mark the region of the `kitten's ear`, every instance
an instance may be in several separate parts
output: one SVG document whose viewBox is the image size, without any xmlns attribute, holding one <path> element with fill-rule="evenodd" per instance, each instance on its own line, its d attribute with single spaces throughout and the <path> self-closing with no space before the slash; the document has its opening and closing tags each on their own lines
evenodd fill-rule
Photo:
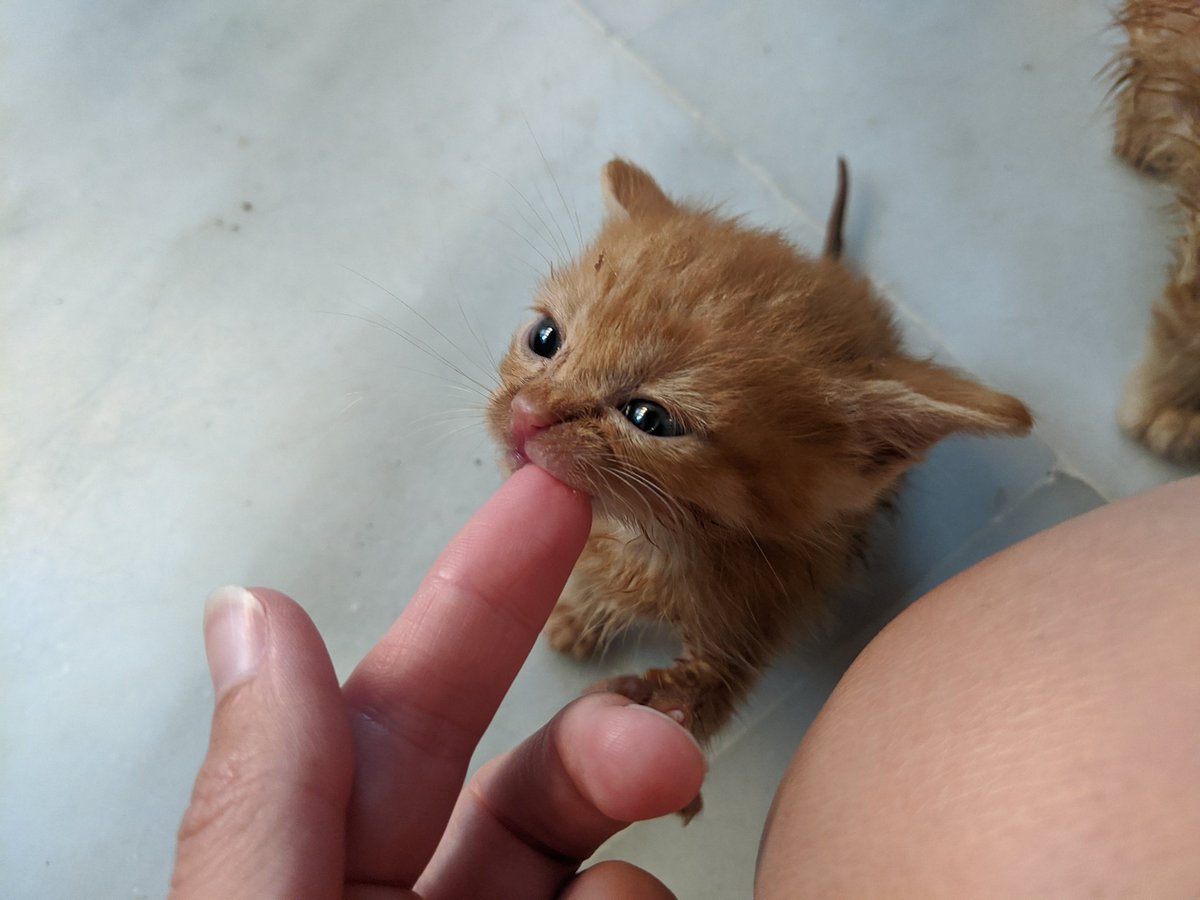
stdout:
<svg viewBox="0 0 1200 900">
<path fill-rule="evenodd" d="M 616 158 L 606 163 L 602 170 L 601 177 L 602 194 L 606 214 L 611 220 L 669 215 L 676 207 L 647 172 L 626 160 Z"/>
<path fill-rule="evenodd" d="M 953 433 L 1023 435 L 1031 429 L 1034 420 L 1025 405 L 1015 397 L 994 391 L 938 365 L 924 361 L 901 359 L 890 361 L 882 378 L 867 381 L 857 389 L 854 403 L 856 452 L 864 474 L 898 473 L 921 459 L 934 444 Z"/>
</svg>

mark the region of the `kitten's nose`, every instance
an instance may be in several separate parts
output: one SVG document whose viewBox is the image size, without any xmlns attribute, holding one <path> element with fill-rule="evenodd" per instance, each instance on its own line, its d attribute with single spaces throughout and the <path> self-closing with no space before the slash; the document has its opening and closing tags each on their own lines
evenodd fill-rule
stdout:
<svg viewBox="0 0 1200 900">
<path fill-rule="evenodd" d="M 559 419 L 544 406 L 519 392 L 511 401 L 512 425 L 513 436 L 522 447 L 526 440 L 554 424 Z"/>
<path fill-rule="evenodd" d="M 512 399 L 510 406 L 512 418 L 511 433 L 511 456 L 515 465 L 519 467 L 530 461 L 526 451 L 527 442 L 541 432 L 560 420 L 543 405 L 523 394 L 519 393 Z"/>
</svg>

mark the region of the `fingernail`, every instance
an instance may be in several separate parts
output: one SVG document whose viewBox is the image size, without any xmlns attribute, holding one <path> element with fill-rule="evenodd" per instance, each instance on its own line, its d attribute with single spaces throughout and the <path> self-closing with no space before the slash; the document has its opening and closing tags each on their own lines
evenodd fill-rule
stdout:
<svg viewBox="0 0 1200 900">
<path fill-rule="evenodd" d="M 690 730 L 682 726 L 679 720 L 673 716 L 646 705 L 633 703 L 623 707 L 627 711 L 633 711 L 639 713 L 643 713 L 652 715 L 662 720 L 669 722 L 690 739 L 703 754 L 704 750 Z"/>
<path fill-rule="evenodd" d="M 259 600 L 245 588 L 238 586 L 226 586 L 211 593 L 206 601 L 204 619 L 205 649 L 216 698 L 220 700 L 231 688 L 246 681 L 256 673 L 262 660 L 266 641 L 266 623 L 264 610 Z"/>
</svg>

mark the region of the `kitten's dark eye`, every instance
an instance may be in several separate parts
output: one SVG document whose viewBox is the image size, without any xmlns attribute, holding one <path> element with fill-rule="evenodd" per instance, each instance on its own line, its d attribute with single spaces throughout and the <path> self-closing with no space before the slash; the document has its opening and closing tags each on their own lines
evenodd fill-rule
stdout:
<svg viewBox="0 0 1200 900">
<path fill-rule="evenodd" d="M 635 399 L 630 401 L 620 409 L 624 416 L 640 430 L 651 436 L 660 437 L 673 437 L 682 435 L 684 430 L 663 407 L 651 400 Z"/>
<path fill-rule="evenodd" d="M 529 335 L 528 344 L 531 350 L 540 357 L 551 358 L 559 351 L 561 340 L 557 325 L 548 315 L 535 324 Z"/>
</svg>

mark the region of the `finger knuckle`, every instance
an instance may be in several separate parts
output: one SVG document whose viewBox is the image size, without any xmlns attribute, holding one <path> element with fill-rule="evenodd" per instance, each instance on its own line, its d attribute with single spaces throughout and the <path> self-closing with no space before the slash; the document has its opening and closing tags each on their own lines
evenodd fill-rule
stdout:
<svg viewBox="0 0 1200 900">
<path fill-rule="evenodd" d="M 261 761 L 255 753 L 235 752 L 206 760 L 197 777 L 189 805 L 179 828 L 178 841 L 182 845 L 211 830 L 228 831 L 232 825 L 237 831 L 249 825 L 244 819 L 254 817 L 262 805 L 254 800 L 261 794 L 266 775 Z"/>
</svg>

